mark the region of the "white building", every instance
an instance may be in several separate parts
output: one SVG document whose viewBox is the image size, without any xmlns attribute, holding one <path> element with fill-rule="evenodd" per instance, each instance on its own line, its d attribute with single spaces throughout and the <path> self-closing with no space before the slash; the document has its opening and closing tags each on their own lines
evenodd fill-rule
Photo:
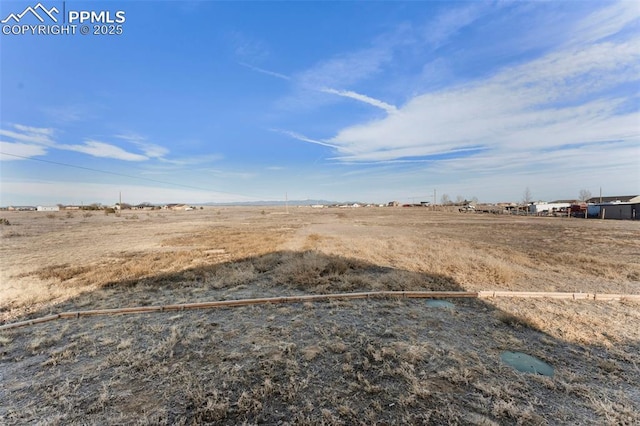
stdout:
<svg viewBox="0 0 640 426">
<path fill-rule="evenodd" d="M 47 212 L 55 212 L 60 211 L 60 210 L 59 206 L 55 205 L 57 206 L 37 206 L 36 210 L 38 211 Z"/>
<path fill-rule="evenodd" d="M 569 208 L 571 205 L 571 203 L 565 202 L 535 202 L 529 206 L 529 213 L 534 214 L 540 214 L 545 212 L 550 213 L 558 211 Z"/>
</svg>

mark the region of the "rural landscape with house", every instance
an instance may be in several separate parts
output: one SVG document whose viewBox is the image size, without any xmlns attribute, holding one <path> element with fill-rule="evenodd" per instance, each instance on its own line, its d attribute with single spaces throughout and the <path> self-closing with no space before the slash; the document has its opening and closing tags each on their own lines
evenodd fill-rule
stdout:
<svg viewBox="0 0 640 426">
<path fill-rule="evenodd" d="M 632 424 L 640 421 L 639 354 L 640 243 L 638 221 L 590 219 L 565 215 L 462 213 L 452 206 L 319 207 L 315 206 L 219 206 L 109 210 L 4 211 L 2 228 L 1 361 L 2 380 L 0 418 L 9 425 L 41 421 L 64 424 L 176 424 L 303 423 L 356 424 L 387 423 L 546 424 L 552 419 L 573 424 Z M 525 367 L 509 365 L 507 355 L 525 357 Z M 215 306 L 206 303 L 247 300 L 247 304 Z"/>
<path fill-rule="evenodd" d="M 14 0 L 0 3 L 0 425 L 479 425 L 640 425 L 640 3 L 626 0 L 540 1 L 138 1 Z"/>
</svg>

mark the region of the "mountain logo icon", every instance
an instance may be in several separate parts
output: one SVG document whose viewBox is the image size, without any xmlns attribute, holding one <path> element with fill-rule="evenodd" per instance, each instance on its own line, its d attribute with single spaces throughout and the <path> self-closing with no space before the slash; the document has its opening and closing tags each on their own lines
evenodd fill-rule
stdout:
<svg viewBox="0 0 640 426">
<path fill-rule="evenodd" d="M 43 16 L 47 17 L 51 20 L 56 23 L 58 22 L 56 16 L 53 14 L 58 14 L 59 10 L 55 7 L 48 9 L 40 3 L 38 3 L 33 7 L 29 6 L 22 12 L 18 14 L 13 13 L 9 14 L 6 18 L 0 21 L 3 24 L 5 24 L 12 20 L 16 23 L 19 23 L 23 17 L 28 14 L 31 14 L 42 23 L 46 22 Z"/>
</svg>

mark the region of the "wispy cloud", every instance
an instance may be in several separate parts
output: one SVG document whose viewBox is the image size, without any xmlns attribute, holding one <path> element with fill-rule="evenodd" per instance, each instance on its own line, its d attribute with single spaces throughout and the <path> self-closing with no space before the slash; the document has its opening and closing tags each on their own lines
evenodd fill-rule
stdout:
<svg viewBox="0 0 640 426">
<path fill-rule="evenodd" d="M 304 88 L 314 90 L 327 87 L 350 86 L 379 72 L 384 64 L 392 60 L 393 52 L 393 47 L 387 43 L 380 42 L 372 47 L 349 53 L 342 54 L 330 59 L 319 63 L 313 67 L 295 76 L 296 82 Z"/>
<path fill-rule="evenodd" d="M 85 109 L 79 106 L 69 105 L 64 106 L 50 106 L 41 108 L 44 113 L 51 119 L 59 123 L 68 123 L 80 121 L 87 116 Z"/>
<path fill-rule="evenodd" d="M 54 144 L 54 142 L 52 138 L 54 134 L 54 129 L 50 128 L 43 128 L 27 126 L 19 124 L 14 124 L 13 127 L 15 130 L 0 129 L 0 135 L 22 142 L 38 144 L 50 146 Z"/>
<path fill-rule="evenodd" d="M 56 148 L 66 150 L 84 153 L 95 157 L 117 159 L 127 161 L 143 161 L 148 159 L 148 156 L 133 153 L 126 151 L 121 148 L 111 144 L 93 140 L 88 140 L 81 144 L 61 144 L 56 146 Z"/>
<path fill-rule="evenodd" d="M 0 129 L 0 136 L 9 139 L 8 141 L 0 141 L 0 157 L 0 161 L 9 161 L 20 160 L 47 154 L 47 148 L 56 145 L 53 139 L 54 129 L 50 128 L 32 127 L 19 124 L 13 124 L 13 130 Z"/>
<path fill-rule="evenodd" d="M 640 17 L 640 8 L 636 2 L 632 1 L 620 1 L 608 5 L 605 7 L 595 11 L 575 25 L 572 29 L 572 33 L 575 34 L 571 39 L 571 43 L 578 43 L 576 44 L 596 42 L 617 33 L 629 25 L 637 21 Z"/>
<path fill-rule="evenodd" d="M 235 56 L 243 61 L 258 62 L 265 60 L 270 54 L 270 50 L 266 42 L 262 40 L 240 31 L 232 31 L 227 34 L 227 38 Z"/>
<path fill-rule="evenodd" d="M 290 78 L 292 89 L 291 93 L 278 101 L 277 106 L 282 109 L 289 110 L 311 109 L 337 101 L 329 96 L 321 95 L 326 88 L 345 87 L 353 87 L 358 83 L 365 81 L 380 73 L 385 65 L 392 62 L 394 42 L 391 37 L 378 37 L 372 46 L 352 52 L 347 52 L 319 62 L 307 69 L 292 74 Z"/>
<path fill-rule="evenodd" d="M 5 161 L 20 160 L 33 157 L 45 155 L 47 151 L 44 146 L 29 144 L 0 141 L 0 161 Z"/>
<path fill-rule="evenodd" d="M 492 155 L 499 157 L 515 151 L 533 152 L 541 149 L 575 143 L 591 143 L 615 140 L 629 141 L 638 138 L 638 111 L 620 112 L 621 108 L 634 94 L 614 89 L 622 85 L 637 84 L 640 73 L 640 44 L 636 34 L 626 39 L 596 43 L 573 44 L 516 66 L 507 67 L 487 78 L 435 92 L 422 94 L 414 97 L 395 113 L 384 118 L 344 128 L 326 142 L 342 152 L 349 151 L 350 155 L 337 156 L 341 161 L 388 161 L 478 148 L 493 149 Z M 620 30 L 627 24 L 628 20 L 620 19 L 616 28 Z M 602 96 L 605 90 L 619 95 Z M 608 29 L 608 35 L 616 30 L 613 26 Z M 590 32 L 586 40 L 593 39 Z"/>
<path fill-rule="evenodd" d="M 46 154 L 47 150 L 45 148 L 78 152 L 101 158 L 109 158 L 127 161 L 143 161 L 152 158 L 159 158 L 166 154 L 166 150 L 159 146 L 147 143 L 138 136 L 120 136 L 121 139 L 125 139 L 139 147 L 146 154 L 132 153 L 114 144 L 87 138 L 82 144 L 60 144 L 54 138 L 56 130 L 52 128 L 46 128 L 36 127 L 19 124 L 13 124 L 13 130 L 0 129 L 0 135 L 12 140 L 3 142 L 3 148 L 5 153 L 27 157 Z M 6 160 L 11 156 L 3 156 L 2 160 Z"/>
<path fill-rule="evenodd" d="M 283 74 L 268 70 L 242 62 L 239 62 L 239 64 L 254 71 L 275 77 L 280 79 L 287 80 L 288 82 L 292 78 L 288 76 Z"/>
<path fill-rule="evenodd" d="M 162 158 L 166 156 L 169 152 L 169 150 L 159 145 L 151 143 L 147 141 L 146 137 L 133 133 L 122 134 L 116 135 L 117 138 L 127 141 L 133 144 L 139 148 L 147 157 L 152 158 Z"/>
<path fill-rule="evenodd" d="M 327 93 L 333 94 L 344 97 L 360 101 L 368 104 L 382 109 L 386 111 L 390 114 L 397 112 L 397 108 L 393 105 L 387 103 L 383 101 L 361 94 L 352 91 L 331 89 L 332 88 L 324 88 L 320 91 Z"/>
<path fill-rule="evenodd" d="M 295 139 L 305 142 L 334 148 L 341 148 L 337 145 L 334 145 L 324 141 L 310 138 L 298 133 L 291 131 L 279 129 L 271 129 L 271 131 L 277 132 L 288 136 Z"/>
<path fill-rule="evenodd" d="M 464 28 L 474 22 L 485 14 L 488 9 L 483 3 L 472 3 L 462 7 L 452 8 L 436 16 L 425 25 L 420 38 L 432 49 L 436 48 L 446 42 Z"/>
<path fill-rule="evenodd" d="M 194 156 L 190 157 L 186 157 L 164 158 L 160 159 L 163 165 L 167 166 L 174 168 L 178 168 L 186 166 L 192 166 L 206 164 L 214 162 L 218 162 L 225 157 L 220 154 L 205 154 L 203 155 Z"/>
</svg>

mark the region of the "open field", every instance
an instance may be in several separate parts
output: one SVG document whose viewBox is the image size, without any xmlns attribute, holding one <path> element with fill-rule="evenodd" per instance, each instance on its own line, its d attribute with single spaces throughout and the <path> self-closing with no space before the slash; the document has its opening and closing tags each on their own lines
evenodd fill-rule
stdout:
<svg viewBox="0 0 640 426">
<path fill-rule="evenodd" d="M 640 307 L 639 303 L 524 299 L 453 300 L 454 309 L 430 307 L 421 299 L 369 299 L 246 307 L 63 320 L 0 332 L 0 423 L 99 424 L 289 424 L 455 423 L 470 424 L 640 424 Z M 421 208 L 322 209 L 288 208 L 228 208 L 181 212 L 124 212 L 121 216 L 77 213 L 1 212 L 11 225 L 1 225 L 0 320 L 4 323 L 66 311 L 182 303 L 243 298 L 383 290 L 510 290 L 640 294 L 640 224 L 636 222 L 435 213 Z M 524 351 L 549 363 L 556 369 L 553 378 L 518 372 L 500 361 L 502 351 Z"/>
</svg>

